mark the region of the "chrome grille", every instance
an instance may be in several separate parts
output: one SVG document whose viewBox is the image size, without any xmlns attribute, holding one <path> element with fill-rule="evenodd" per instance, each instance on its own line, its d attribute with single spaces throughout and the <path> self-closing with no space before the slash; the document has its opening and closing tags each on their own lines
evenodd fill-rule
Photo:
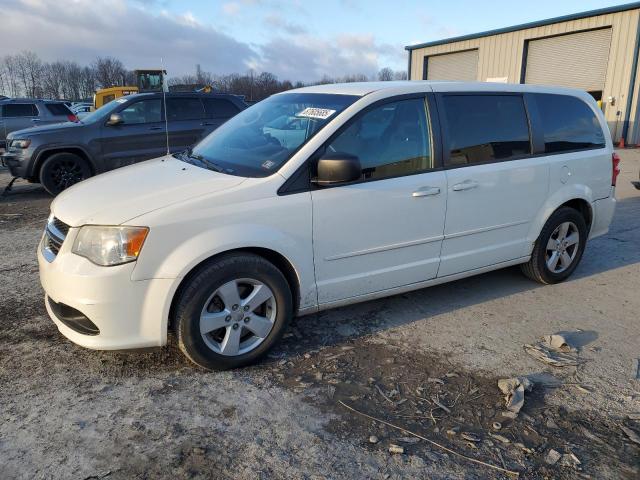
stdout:
<svg viewBox="0 0 640 480">
<path fill-rule="evenodd" d="M 55 217 L 51 216 L 47 223 L 42 243 L 42 248 L 43 254 L 46 260 L 52 262 L 58 254 L 63 244 L 70 227 L 66 224 Z"/>
</svg>

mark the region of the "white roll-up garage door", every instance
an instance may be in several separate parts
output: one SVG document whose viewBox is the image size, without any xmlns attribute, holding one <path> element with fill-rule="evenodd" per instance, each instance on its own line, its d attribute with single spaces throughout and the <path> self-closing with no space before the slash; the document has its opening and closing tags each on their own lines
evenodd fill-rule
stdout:
<svg viewBox="0 0 640 480">
<path fill-rule="evenodd" d="M 525 82 L 535 84 L 554 85 L 577 88 L 588 91 L 600 91 L 604 89 L 611 38 L 611 28 L 597 30 L 564 35 L 542 39 L 529 41 L 525 74 Z"/>
<path fill-rule="evenodd" d="M 443 80 L 466 81 L 477 81 L 478 63 L 478 49 L 475 50 L 430 56 L 426 58 L 427 76 L 427 80 Z"/>
</svg>

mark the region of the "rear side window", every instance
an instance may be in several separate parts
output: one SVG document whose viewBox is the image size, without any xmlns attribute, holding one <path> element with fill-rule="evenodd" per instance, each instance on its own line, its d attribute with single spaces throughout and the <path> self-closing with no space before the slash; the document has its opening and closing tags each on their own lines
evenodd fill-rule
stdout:
<svg viewBox="0 0 640 480">
<path fill-rule="evenodd" d="M 39 113 L 35 104 L 31 103 L 11 103 L 3 105 L 3 117 L 27 117 L 38 116 Z"/>
<path fill-rule="evenodd" d="M 363 113 L 327 146 L 326 153 L 343 153 L 357 156 L 361 164 L 364 179 L 377 180 L 390 177 L 407 175 L 422 172 L 433 168 L 427 111 L 424 99 L 420 98 L 387 103 Z"/>
<path fill-rule="evenodd" d="M 588 149 L 601 148 L 605 146 L 605 137 L 597 117 L 585 102 L 575 97 L 562 95 L 548 94 L 534 94 L 538 108 L 541 124 L 544 135 L 545 153 L 557 153 Z"/>
<path fill-rule="evenodd" d="M 61 103 L 46 103 L 45 106 L 47 110 L 52 114 L 50 115 L 59 116 L 67 116 L 73 114 L 69 108 L 65 104 Z"/>
<path fill-rule="evenodd" d="M 209 118 L 230 118 L 239 113 L 240 109 L 229 100 L 216 98 L 207 98 L 203 99 L 206 115 Z"/>
<path fill-rule="evenodd" d="M 445 120 L 447 125 L 449 145 L 449 158 L 447 164 L 453 166 L 466 165 L 506 160 L 525 156 L 531 153 L 529 126 L 522 97 L 517 95 L 445 95 L 443 99 L 445 110 Z"/>
<path fill-rule="evenodd" d="M 202 103 L 199 98 L 177 97 L 175 98 L 169 98 L 166 100 L 168 116 L 168 120 L 170 121 L 191 120 L 204 118 L 204 111 Z"/>
</svg>

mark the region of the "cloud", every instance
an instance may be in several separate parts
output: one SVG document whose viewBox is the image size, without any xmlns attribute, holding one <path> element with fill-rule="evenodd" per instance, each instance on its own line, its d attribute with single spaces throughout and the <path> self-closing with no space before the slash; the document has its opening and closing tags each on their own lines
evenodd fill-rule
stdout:
<svg viewBox="0 0 640 480">
<path fill-rule="evenodd" d="M 294 35 L 306 33 L 307 29 L 301 25 L 285 21 L 279 14 L 271 13 L 265 17 L 264 22 L 265 24 L 273 29 L 282 31 L 288 34 Z"/>
<path fill-rule="evenodd" d="M 245 72 L 249 62 L 256 54 L 252 47 L 212 28 L 201 24 L 190 12 L 177 16 L 165 12 L 155 13 L 129 5 L 122 0 L 81 0 L 74 2 L 73 8 L 64 8 L 64 15 L 53 0 L 28 1 L 4 0 L 3 17 L 11 18 L 11 22 L 4 22 L 2 29 L 3 38 L 11 38 L 10 42 L 0 42 L 0 55 L 13 54 L 25 49 L 34 51 L 44 60 L 70 59 L 86 64 L 91 62 L 98 56 L 112 56 L 120 58 L 129 69 L 158 66 L 162 57 L 166 69 L 174 76 L 193 71 L 196 64 L 202 64 L 203 68 L 214 69 L 219 72 Z"/>
<path fill-rule="evenodd" d="M 230 2 L 222 5 L 222 9 L 224 13 L 231 16 L 235 16 L 236 15 L 240 12 L 241 8 L 240 4 L 236 2 Z"/>
<path fill-rule="evenodd" d="M 292 80 L 316 80 L 321 78 L 325 75 L 341 77 L 354 74 L 364 74 L 371 77 L 375 75 L 382 66 L 398 63 L 406 58 L 406 54 L 400 45 L 396 46 L 376 43 L 372 35 L 366 35 L 344 34 L 330 40 L 326 40 L 307 35 L 297 35 L 294 42 L 290 38 L 279 36 L 274 38 L 259 48 L 260 53 L 252 67 L 259 70 L 276 72 L 280 77 Z"/>
<path fill-rule="evenodd" d="M 2 37 L 11 41 L 0 41 L 0 57 L 24 50 L 34 51 L 43 61 L 72 60 L 88 65 L 99 56 L 112 56 L 122 60 L 127 68 L 158 68 L 161 59 L 170 76 L 180 76 L 194 71 L 196 64 L 200 64 L 202 69 L 216 74 L 245 73 L 251 68 L 258 72 L 270 71 L 282 79 L 309 81 L 319 80 L 323 75 L 340 76 L 361 73 L 371 76 L 386 65 L 402 65 L 406 56 L 402 45 L 379 43 L 373 35 L 342 34 L 324 38 L 313 35 L 300 25 L 289 21 L 277 14 L 268 15 L 263 20 L 272 27 L 263 43 L 251 43 L 242 41 L 207 24 L 188 11 L 179 16 L 157 8 L 144 8 L 140 2 L 157 5 L 165 0 L 140 0 L 135 4 L 122 0 L 75 0 L 72 8 L 61 10 L 55 0 L 1 0 L 3 18 L 10 18 L 2 25 Z M 243 12 L 251 9 L 251 4 L 263 1 L 273 13 L 275 0 L 238 0 L 234 2 Z"/>
</svg>

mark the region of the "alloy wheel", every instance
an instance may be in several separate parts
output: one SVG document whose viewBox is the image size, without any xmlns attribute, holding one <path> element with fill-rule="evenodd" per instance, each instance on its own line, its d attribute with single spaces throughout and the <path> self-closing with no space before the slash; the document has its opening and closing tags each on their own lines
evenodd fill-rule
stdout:
<svg viewBox="0 0 640 480">
<path fill-rule="evenodd" d="M 273 328 L 277 313 L 275 295 L 269 287 L 258 280 L 247 278 L 231 280 L 218 288 L 207 300 L 200 315 L 200 331 L 202 338 L 207 346 L 216 353 L 227 356 L 236 356 L 246 354 L 253 350 L 265 340 Z"/>
<path fill-rule="evenodd" d="M 564 222 L 557 226 L 551 235 L 547 243 L 546 250 L 546 265 L 550 271 L 557 274 L 565 271 L 570 267 L 579 250 L 580 240 L 580 236 L 578 228 L 574 223 L 570 222 Z"/>
</svg>

